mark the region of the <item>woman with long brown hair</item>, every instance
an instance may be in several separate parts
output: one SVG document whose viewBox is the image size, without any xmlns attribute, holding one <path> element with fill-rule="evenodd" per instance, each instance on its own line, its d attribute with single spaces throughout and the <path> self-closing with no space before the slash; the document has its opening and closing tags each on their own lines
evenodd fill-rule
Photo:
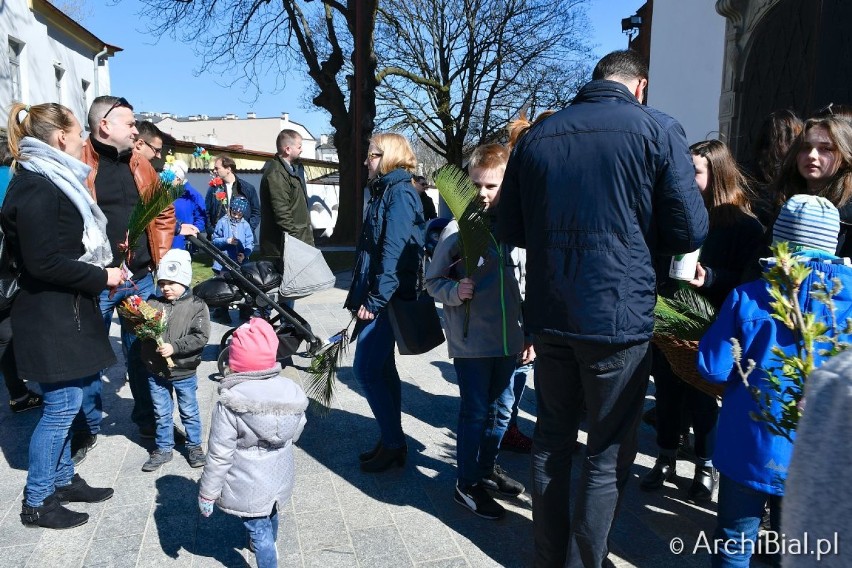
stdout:
<svg viewBox="0 0 852 568">
<path fill-rule="evenodd" d="M 695 279 L 688 283 L 718 308 L 732 289 L 743 282 L 745 269 L 763 247 L 763 228 L 752 212 L 750 195 L 746 182 L 727 146 L 719 140 L 706 140 L 690 146 L 697 182 L 709 214 L 710 229 L 701 251 Z M 655 381 L 657 409 L 656 427 L 659 456 L 654 467 L 641 482 L 641 488 L 648 491 L 657 489 L 675 477 L 677 452 L 682 428 L 683 408 L 691 421 L 695 437 L 695 474 L 687 496 L 696 501 L 711 500 L 719 475 L 712 465 L 715 426 L 719 410 L 714 398 L 700 392 L 677 378 L 660 352 L 655 350 L 652 372 Z M 658 273 L 660 294 L 672 293 L 673 283 Z M 667 273 L 667 261 L 662 272 Z"/>
<path fill-rule="evenodd" d="M 838 243 L 837 255 L 843 257 L 852 256 L 852 240 L 849 229 L 852 224 L 852 122 L 843 116 L 830 115 L 807 120 L 802 131 L 790 147 L 773 188 L 779 200 L 778 206 L 795 194 L 809 194 L 826 198 L 837 207 L 840 213 L 841 227 Z"/>
<path fill-rule="evenodd" d="M 43 413 L 30 439 L 28 472 L 21 514 L 23 525 L 58 529 L 78 526 L 88 521 L 88 515 L 64 508 L 63 502 L 99 502 L 111 498 L 114 490 L 91 488 L 74 470 L 70 448 L 70 426 L 81 406 L 83 395 L 100 376 L 100 371 L 116 362 L 97 302 L 101 290 L 122 283 L 121 268 L 106 268 L 113 258 L 106 234 L 106 219 L 84 184 L 90 168 L 80 160 L 83 145 L 82 128 L 69 109 L 54 102 L 32 106 L 16 103 L 11 109 L 8 128 L 9 146 L 17 168 L 8 188 L 0 219 L 5 235 L 20 272 L 20 289 L 12 305 L 11 318 L 19 376 L 39 383 L 43 394 Z"/>
</svg>

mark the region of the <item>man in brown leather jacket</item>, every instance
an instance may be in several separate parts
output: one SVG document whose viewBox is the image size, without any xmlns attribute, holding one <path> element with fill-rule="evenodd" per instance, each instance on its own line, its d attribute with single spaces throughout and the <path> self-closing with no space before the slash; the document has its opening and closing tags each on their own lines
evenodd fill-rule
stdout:
<svg viewBox="0 0 852 568">
<path fill-rule="evenodd" d="M 88 120 L 91 135 L 84 146 L 82 160 L 93 168 L 87 179 L 88 187 L 107 219 L 107 235 L 110 240 L 114 259 L 111 267 L 126 264 L 131 280 L 117 288 L 110 297 L 110 290 L 103 291 L 99 301 L 105 324 L 109 328 L 114 310 L 121 301 L 132 295 L 139 295 L 145 300 L 155 292 L 155 286 L 152 273 L 161 258 L 171 247 L 176 225 L 174 209 L 171 205 L 150 223 L 129 257 L 120 248 L 127 235 L 130 213 L 140 198 L 148 196 L 153 190 L 157 181 L 157 174 L 147 159 L 133 148 L 137 133 L 132 106 L 123 98 L 102 95 L 94 100 L 89 111 Z M 140 427 L 140 436 L 154 438 L 154 412 L 146 372 L 141 360 L 135 335 L 122 325 L 122 347 L 127 367 L 127 375 L 134 401 L 132 420 Z M 75 420 L 72 448 L 76 464 L 83 460 L 87 451 L 96 444 L 101 418 L 100 381 L 96 381 L 95 392 L 85 393 L 81 412 Z"/>
</svg>

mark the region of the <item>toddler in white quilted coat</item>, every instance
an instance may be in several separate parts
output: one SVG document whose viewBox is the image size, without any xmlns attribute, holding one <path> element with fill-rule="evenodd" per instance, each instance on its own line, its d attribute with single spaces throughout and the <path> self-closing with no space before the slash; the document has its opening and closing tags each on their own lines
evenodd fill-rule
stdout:
<svg viewBox="0 0 852 568">
<path fill-rule="evenodd" d="M 277 503 L 285 504 L 291 497 L 295 473 L 292 443 L 298 440 L 306 421 L 305 415 L 308 399 L 298 384 L 280 374 L 282 368 L 276 360 L 278 339 L 269 322 L 259 318 L 253 318 L 234 332 L 230 345 L 229 360 L 230 373 L 225 376 L 219 388 L 220 397 L 212 415 L 207 460 L 200 482 L 199 505 L 204 517 L 212 514 L 214 502 L 225 512 L 238 516 L 243 520 L 255 551 L 258 568 L 277 567 L 276 541 L 278 525 Z"/>
</svg>

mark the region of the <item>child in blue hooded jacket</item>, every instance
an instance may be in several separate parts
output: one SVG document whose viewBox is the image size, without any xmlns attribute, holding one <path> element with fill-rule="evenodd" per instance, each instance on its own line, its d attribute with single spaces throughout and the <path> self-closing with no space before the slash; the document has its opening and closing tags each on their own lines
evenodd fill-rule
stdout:
<svg viewBox="0 0 852 568">
<path fill-rule="evenodd" d="M 244 218 L 249 209 L 248 200 L 242 196 L 236 196 L 231 201 L 229 209 L 229 215 L 223 217 L 218 221 L 214 230 L 212 244 L 221 250 L 225 251 L 230 258 L 241 265 L 248 260 L 254 247 L 254 235 L 250 225 Z M 212 270 L 217 274 L 222 270 L 222 265 L 217 261 L 213 261 Z"/>
<path fill-rule="evenodd" d="M 788 354 L 795 354 L 797 342 L 790 330 L 773 318 L 768 283 L 761 279 L 737 287 L 728 295 L 716 319 L 699 344 L 698 369 L 708 381 L 726 385 L 717 427 L 717 438 L 713 461 L 720 473 L 717 525 L 714 538 L 723 543 L 734 543 L 727 547 L 719 545 L 713 557 L 712 566 L 748 566 L 766 503 L 770 501 L 772 531 L 779 531 L 781 500 L 793 446 L 786 438 L 771 433 L 765 424 L 752 418 L 751 413 L 761 410 L 736 369 L 731 348 L 733 337 L 738 340 L 742 349 L 742 361 L 754 360 L 756 365 L 747 382 L 764 393 L 769 390 L 766 370 L 781 365 L 771 350 L 777 346 Z M 785 203 L 773 228 L 773 242 L 788 241 L 795 256 L 812 270 L 800 288 L 799 299 L 803 311 L 813 314 L 816 320 L 830 325 L 830 312 L 824 304 L 812 298 L 810 292 L 822 273 L 827 282 L 838 277 L 844 289 L 834 297 L 837 321 L 843 322 L 852 315 L 852 268 L 835 256 L 840 226 L 838 211 L 827 199 L 809 195 L 795 195 Z M 775 401 L 770 410 L 780 417 L 781 404 Z M 852 341 L 852 336 L 843 334 L 842 341 Z M 817 354 L 817 366 L 823 362 Z"/>
</svg>

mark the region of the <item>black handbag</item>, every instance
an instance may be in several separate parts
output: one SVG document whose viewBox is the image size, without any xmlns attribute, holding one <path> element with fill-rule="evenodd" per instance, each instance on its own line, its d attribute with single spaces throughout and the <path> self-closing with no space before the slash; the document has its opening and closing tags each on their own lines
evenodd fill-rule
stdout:
<svg viewBox="0 0 852 568">
<path fill-rule="evenodd" d="M 0 311 L 4 311 L 10 309 L 13 301 L 19 290 L 17 265 L 9 249 L 9 245 L 1 228 L 0 229 Z"/>
<path fill-rule="evenodd" d="M 418 278 L 417 298 L 410 300 L 401 299 L 395 294 L 391 299 L 388 305 L 388 314 L 400 355 L 416 355 L 428 352 L 444 342 L 445 338 L 434 300 L 425 290 L 424 283 L 423 266 L 421 262 Z"/>
</svg>

